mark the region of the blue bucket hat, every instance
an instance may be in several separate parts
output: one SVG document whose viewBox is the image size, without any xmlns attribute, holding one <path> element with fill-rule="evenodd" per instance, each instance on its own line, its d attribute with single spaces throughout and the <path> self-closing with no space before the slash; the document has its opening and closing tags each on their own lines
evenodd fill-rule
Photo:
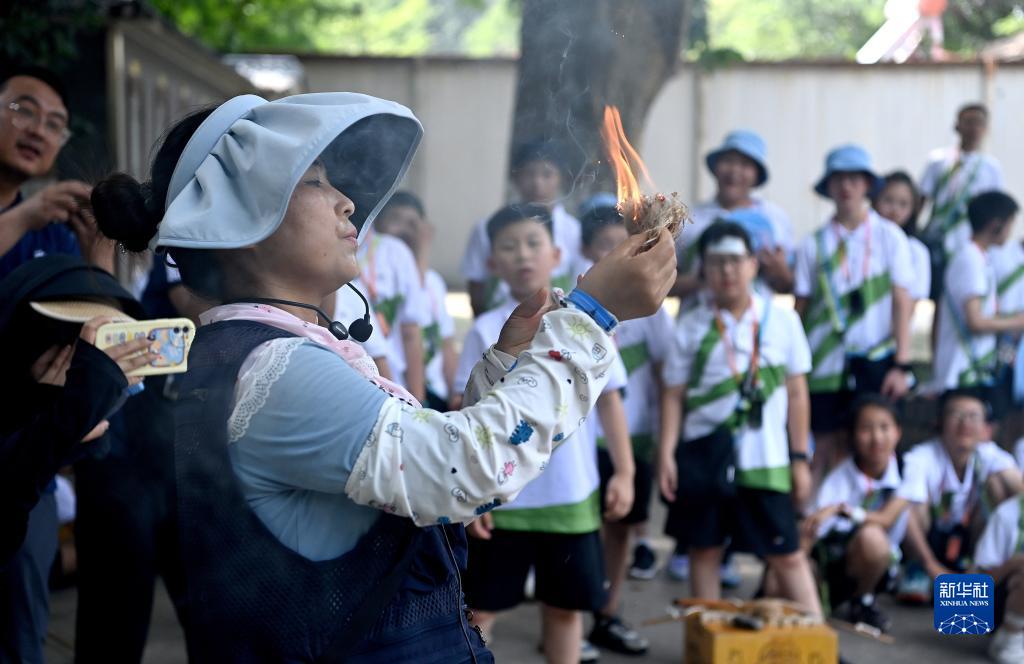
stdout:
<svg viewBox="0 0 1024 664">
<path fill-rule="evenodd" d="M 827 188 L 828 180 L 834 173 L 849 172 L 857 172 L 866 174 L 870 181 L 868 196 L 873 197 L 879 190 L 883 184 L 883 179 L 874 172 L 871 157 L 865 149 L 858 145 L 850 144 L 837 147 L 829 152 L 825 161 L 825 173 L 814 186 L 814 190 L 823 197 L 828 197 Z"/>
<path fill-rule="evenodd" d="M 295 95 L 272 101 L 253 95 L 240 95 L 222 104 L 196 129 L 179 158 L 169 184 L 164 216 L 149 248 L 174 247 L 205 249 L 232 249 L 253 245 L 272 235 L 282 223 L 292 193 L 303 173 L 318 159 L 323 162 L 329 181 L 356 204 L 351 219 L 362 239 L 407 170 L 422 135 L 422 126 L 409 109 L 396 103 L 357 93 L 336 92 Z"/>
<path fill-rule="evenodd" d="M 750 238 L 753 252 L 757 253 L 762 247 L 771 249 L 775 247 L 774 229 L 768 217 L 756 209 L 750 208 L 741 208 L 732 211 L 720 218 L 721 220 L 735 223 L 744 228 Z"/>
<path fill-rule="evenodd" d="M 613 193 L 609 192 L 598 192 L 585 199 L 580 205 L 578 211 L 579 218 L 582 218 L 594 210 L 602 208 L 615 208 L 619 203 L 617 196 Z"/>
<path fill-rule="evenodd" d="M 721 145 L 706 155 L 705 160 L 708 169 L 714 174 L 715 165 L 719 157 L 728 152 L 737 152 L 753 160 L 758 167 L 759 175 L 755 186 L 762 186 L 768 180 L 768 171 L 766 165 L 766 147 L 763 138 L 755 132 L 750 130 L 736 130 L 728 133 Z"/>
</svg>

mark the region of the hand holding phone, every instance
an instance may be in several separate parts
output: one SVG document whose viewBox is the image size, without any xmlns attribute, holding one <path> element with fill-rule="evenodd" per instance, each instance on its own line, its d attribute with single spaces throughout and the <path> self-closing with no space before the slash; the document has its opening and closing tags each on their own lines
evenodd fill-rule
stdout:
<svg viewBox="0 0 1024 664">
<path fill-rule="evenodd" d="M 122 368 L 128 377 L 181 373 L 187 371 L 187 357 L 194 334 L 194 324 L 187 317 L 125 322 L 107 322 L 95 329 L 95 345 L 109 354 Z M 114 347 L 120 347 L 116 358 L 111 352 Z"/>
</svg>

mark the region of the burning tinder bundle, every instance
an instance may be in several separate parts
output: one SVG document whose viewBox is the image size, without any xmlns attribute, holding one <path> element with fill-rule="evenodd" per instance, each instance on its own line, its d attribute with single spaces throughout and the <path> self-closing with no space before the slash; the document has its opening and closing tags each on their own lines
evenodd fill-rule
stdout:
<svg viewBox="0 0 1024 664">
<path fill-rule="evenodd" d="M 634 173 L 634 167 L 649 187 L 654 188 L 646 167 L 635 150 L 625 136 L 618 109 L 612 106 L 606 106 L 601 132 L 616 179 L 618 208 L 624 219 L 631 234 L 648 233 L 653 240 L 661 228 L 667 228 L 675 239 L 679 236 L 684 222 L 688 220 L 688 208 L 679 198 L 675 191 L 668 195 L 660 193 L 644 194 Z"/>
</svg>

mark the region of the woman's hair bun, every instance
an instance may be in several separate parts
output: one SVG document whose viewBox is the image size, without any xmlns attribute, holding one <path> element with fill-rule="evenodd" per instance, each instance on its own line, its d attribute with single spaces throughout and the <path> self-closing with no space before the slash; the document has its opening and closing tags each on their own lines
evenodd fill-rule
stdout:
<svg viewBox="0 0 1024 664">
<path fill-rule="evenodd" d="M 156 232 L 162 217 L 162 210 L 155 211 L 151 209 L 148 184 L 141 184 L 128 174 L 115 172 L 92 187 L 91 202 L 98 227 L 106 237 L 118 241 L 127 250 L 135 252 L 145 251 Z"/>
</svg>

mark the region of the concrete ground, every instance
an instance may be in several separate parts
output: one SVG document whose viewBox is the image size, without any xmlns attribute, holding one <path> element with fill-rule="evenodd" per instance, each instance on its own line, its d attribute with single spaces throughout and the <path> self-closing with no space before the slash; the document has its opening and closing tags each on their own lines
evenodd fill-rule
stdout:
<svg viewBox="0 0 1024 664">
<path fill-rule="evenodd" d="M 894 605 L 888 597 L 879 600 L 893 618 L 895 643 L 889 646 L 855 634 L 840 633 L 840 648 L 843 659 L 852 664 L 964 664 L 987 661 L 984 652 L 987 637 L 955 637 L 936 634 L 932 628 L 931 608 L 910 608 Z M 522 605 L 500 618 L 496 626 L 491 645 L 498 661 L 504 664 L 526 664 L 542 661 L 536 649 L 539 642 L 539 613 L 537 605 Z M 688 596 L 688 584 L 670 581 L 662 574 L 652 581 L 628 581 L 625 593 L 624 617 L 634 625 L 661 616 L 674 598 Z M 181 632 L 166 594 L 161 588 L 155 605 L 150 637 L 144 660 L 145 664 L 178 664 L 186 661 Z M 52 597 L 50 638 L 47 645 L 47 663 L 60 664 L 71 663 L 74 632 L 75 590 L 55 592 Z M 622 663 L 677 664 L 682 661 L 683 629 L 678 623 L 639 627 L 652 643 L 647 657 L 635 658 L 604 653 L 600 661 L 607 664 Z M 737 556 L 744 581 L 735 596 L 749 597 L 754 591 L 760 576 L 760 565 L 753 558 Z M 668 558 L 671 545 L 667 539 L 659 538 L 654 542 L 662 563 Z M 654 524 L 661 523 L 663 511 L 657 501 L 654 506 Z"/>
</svg>

